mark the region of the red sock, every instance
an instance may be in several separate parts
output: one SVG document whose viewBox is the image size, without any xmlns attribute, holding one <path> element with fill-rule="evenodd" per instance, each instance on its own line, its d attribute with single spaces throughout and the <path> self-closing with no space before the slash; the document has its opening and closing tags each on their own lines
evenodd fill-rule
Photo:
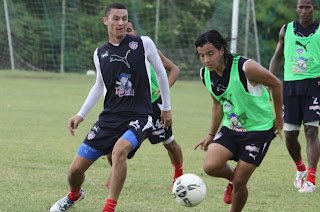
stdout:
<svg viewBox="0 0 320 212">
<path fill-rule="evenodd" d="M 315 182 L 316 172 L 317 170 L 313 168 L 309 168 L 308 171 L 308 173 L 306 181 L 308 181 L 314 184 L 315 186 Z"/>
<path fill-rule="evenodd" d="M 102 211 L 105 212 L 114 212 L 115 208 L 117 204 L 117 201 L 111 200 L 112 199 L 107 199 L 106 203 Z"/>
<path fill-rule="evenodd" d="M 306 170 L 306 167 L 302 159 L 302 158 L 298 161 L 294 161 L 296 165 L 297 169 L 297 170 L 301 172 Z"/>
<path fill-rule="evenodd" d="M 172 163 L 172 164 L 174 167 L 174 179 L 175 179 L 181 176 L 182 174 L 183 176 L 183 162 L 180 163 L 182 164 L 177 165 Z"/>
<path fill-rule="evenodd" d="M 76 201 L 80 198 L 81 194 L 81 188 L 80 188 L 76 190 L 71 190 L 71 187 L 70 190 L 69 196 L 70 200 L 75 201 Z"/>
</svg>

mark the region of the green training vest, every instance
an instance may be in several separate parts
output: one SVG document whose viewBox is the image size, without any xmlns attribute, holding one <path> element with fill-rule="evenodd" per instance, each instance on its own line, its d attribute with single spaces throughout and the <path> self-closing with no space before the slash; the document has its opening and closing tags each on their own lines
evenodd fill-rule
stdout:
<svg viewBox="0 0 320 212">
<path fill-rule="evenodd" d="M 269 95 L 266 89 L 263 87 L 264 91 L 262 95 L 258 96 L 250 94 L 246 91 L 242 84 L 240 80 L 239 74 L 238 67 L 239 56 L 235 56 L 232 64 L 229 82 L 227 89 L 220 96 L 216 96 L 213 92 L 211 85 L 210 72 L 205 66 L 204 79 L 205 77 L 205 84 L 209 91 L 220 103 L 223 107 L 224 118 L 223 122 L 223 126 L 225 126 L 232 130 L 240 132 L 255 131 L 263 131 L 271 129 L 273 126 L 273 114 L 269 100 Z"/>
<path fill-rule="evenodd" d="M 319 27 L 315 34 L 309 37 L 299 37 L 294 34 L 293 23 L 294 22 L 290 22 L 287 26 L 284 41 L 284 55 L 285 59 L 284 72 L 284 80 L 287 81 L 303 80 L 304 79 L 315 78 L 320 75 L 320 32 Z"/>
<path fill-rule="evenodd" d="M 150 63 L 151 79 L 151 88 L 152 94 L 151 99 L 151 103 L 154 103 L 158 98 L 158 94 L 154 94 L 158 89 L 159 88 L 156 77 L 154 70 L 151 64 Z"/>
</svg>

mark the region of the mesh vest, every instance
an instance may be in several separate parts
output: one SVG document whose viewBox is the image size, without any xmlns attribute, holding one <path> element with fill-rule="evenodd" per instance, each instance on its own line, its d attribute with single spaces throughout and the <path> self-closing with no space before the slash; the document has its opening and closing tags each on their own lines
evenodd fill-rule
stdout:
<svg viewBox="0 0 320 212">
<path fill-rule="evenodd" d="M 269 95 L 265 87 L 263 94 L 260 96 L 253 95 L 248 93 L 244 88 L 240 80 L 239 74 L 238 67 L 239 56 L 235 56 L 232 64 L 229 82 L 228 86 L 224 93 L 217 97 L 213 92 L 211 85 L 210 72 L 206 67 L 205 70 L 204 76 L 205 80 L 205 84 L 209 91 L 220 103 L 223 107 L 224 118 L 223 122 L 223 126 L 227 127 L 232 130 L 240 132 L 255 131 L 263 131 L 271 129 L 273 126 L 273 114 L 269 100 Z"/>
<path fill-rule="evenodd" d="M 285 59 L 284 72 L 284 80 L 287 81 L 303 80 L 304 79 L 315 78 L 320 75 L 320 30 L 318 29 L 315 34 L 309 37 L 299 37 L 294 34 L 293 25 L 293 21 L 287 25 L 284 41 L 284 55 Z"/>
<path fill-rule="evenodd" d="M 155 94 L 155 93 L 158 89 L 159 88 L 156 77 L 154 70 L 152 65 L 150 63 L 151 77 L 151 86 L 152 90 L 151 88 L 152 94 L 151 99 L 151 103 L 154 103 L 158 98 L 158 94 Z"/>
</svg>

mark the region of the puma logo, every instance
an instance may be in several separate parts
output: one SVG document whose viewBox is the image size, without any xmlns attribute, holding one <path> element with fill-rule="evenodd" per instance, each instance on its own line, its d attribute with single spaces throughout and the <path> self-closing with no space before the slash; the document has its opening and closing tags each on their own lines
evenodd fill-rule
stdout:
<svg viewBox="0 0 320 212">
<path fill-rule="evenodd" d="M 296 41 L 296 44 L 303 47 L 307 52 L 307 45 L 311 42 L 309 41 L 308 43 L 304 45 L 298 41 Z"/>
<path fill-rule="evenodd" d="M 253 155 L 252 153 L 249 153 L 249 156 L 253 158 L 255 160 L 257 155 Z"/>
<path fill-rule="evenodd" d="M 111 55 L 110 58 L 110 62 L 116 61 L 123 62 L 129 69 L 130 67 L 130 65 L 127 59 L 128 55 L 131 51 L 132 50 L 129 50 L 125 53 L 127 54 L 123 57 L 116 55 Z"/>
</svg>

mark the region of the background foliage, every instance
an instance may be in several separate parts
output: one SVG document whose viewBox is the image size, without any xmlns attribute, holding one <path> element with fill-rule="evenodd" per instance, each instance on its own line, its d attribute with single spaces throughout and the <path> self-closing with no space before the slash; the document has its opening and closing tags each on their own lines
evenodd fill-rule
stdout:
<svg viewBox="0 0 320 212">
<path fill-rule="evenodd" d="M 91 1 L 79 0 L 67 0 L 65 18 L 65 44 L 61 43 L 62 17 L 62 0 L 7 0 L 14 52 L 15 64 L 17 69 L 36 70 L 42 70 L 56 72 L 60 72 L 61 48 L 64 48 L 64 72 L 84 72 L 89 69 L 94 69 L 92 61 L 92 55 L 95 49 L 107 41 L 107 31 L 101 20 L 104 15 L 105 6 L 113 1 L 107 0 L 95 0 Z M 158 40 L 156 36 L 156 16 L 157 0 L 121 0 L 127 6 L 129 13 L 129 18 L 133 20 L 140 35 L 148 35 L 155 41 L 157 46 L 165 55 L 176 63 L 182 71 L 181 78 L 191 78 L 198 77 L 198 70 L 201 65 L 198 60 L 194 58 L 195 54 L 194 41 L 200 33 L 212 28 L 216 28 L 226 37 L 230 37 L 233 0 L 160 0 L 158 34 Z M 282 25 L 296 19 L 295 0 L 286 1 L 282 0 L 255 1 L 255 8 L 260 47 L 261 63 L 267 68 L 272 56 L 278 39 L 278 34 Z M 0 10 L 0 50 L 0 69 L 10 68 L 10 62 L 4 6 Z M 238 54 L 244 54 L 245 21 L 247 12 L 247 1 L 243 0 L 240 4 L 238 44 Z M 252 16 L 250 14 L 250 25 L 248 57 L 257 59 L 254 38 Z M 319 11 L 315 11 L 315 19 L 320 20 Z"/>
</svg>

